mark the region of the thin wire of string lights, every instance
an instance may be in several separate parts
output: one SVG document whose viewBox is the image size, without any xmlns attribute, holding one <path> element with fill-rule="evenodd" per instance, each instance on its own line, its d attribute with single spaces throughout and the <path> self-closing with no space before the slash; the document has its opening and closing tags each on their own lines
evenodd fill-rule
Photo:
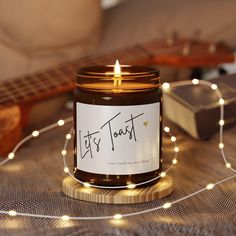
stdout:
<svg viewBox="0 0 236 236">
<path fill-rule="evenodd" d="M 169 209 L 173 205 L 192 197 L 200 193 L 214 189 L 218 185 L 222 184 L 236 177 L 236 171 L 228 160 L 224 150 L 225 146 L 223 140 L 224 114 L 224 100 L 221 93 L 216 84 L 213 84 L 208 81 L 204 81 L 196 79 L 191 80 L 193 81 L 183 81 L 171 83 L 163 83 L 162 87 L 164 91 L 174 87 L 181 86 L 189 85 L 191 84 L 195 86 L 201 84 L 209 87 L 216 92 L 219 100 L 218 100 L 220 107 L 220 118 L 219 123 L 220 131 L 219 135 L 220 139 L 218 146 L 221 152 L 221 155 L 225 164 L 225 168 L 229 169 L 234 174 L 230 176 L 214 183 L 209 183 L 204 187 L 190 194 L 175 200 L 171 202 L 167 202 L 162 205 L 144 210 L 128 213 L 122 213 L 124 214 L 116 213 L 115 215 L 95 216 L 89 216 L 81 217 L 83 216 L 57 215 L 50 215 L 34 214 L 26 212 L 18 212 L 12 209 L 8 211 L 0 210 L 0 214 L 8 215 L 13 217 L 19 215 L 17 216 L 37 217 L 51 219 L 57 219 L 65 221 L 72 220 L 99 220 L 112 219 L 119 220 L 125 217 L 129 217 L 154 211 L 161 209 Z M 174 154 L 171 165 L 157 177 L 148 181 L 136 184 L 129 184 L 125 186 L 100 186 L 81 181 L 75 178 L 73 174 L 71 173 L 66 161 L 67 153 L 67 148 L 68 144 L 72 137 L 73 129 L 68 132 L 65 137 L 65 142 L 61 154 L 63 158 L 64 172 L 71 176 L 74 179 L 82 184 L 86 187 L 103 188 L 111 188 L 115 189 L 120 188 L 125 188 L 132 189 L 136 187 L 147 183 L 159 178 L 165 177 L 172 167 L 178 163 L 177 156 L 180 150 L 177 144 L 177 139 L 172 133 L 170 128 L 166 126 L 164 129 L 165 132 L 169 137 L 174 146 L 173 150 Z M 60 120 L 57 122 L 41 129 L 33 131 L 31 134 L 22 139 L 8 155 L 8 158 L 0 162 L 0 166 L 15 158 L 15 155 L 18 149 L 25 143 L 31 139 L 36 138 L 43 133 L 71 122 L 72 118 L 71 117 L 64 120 Z"/>
</svg>

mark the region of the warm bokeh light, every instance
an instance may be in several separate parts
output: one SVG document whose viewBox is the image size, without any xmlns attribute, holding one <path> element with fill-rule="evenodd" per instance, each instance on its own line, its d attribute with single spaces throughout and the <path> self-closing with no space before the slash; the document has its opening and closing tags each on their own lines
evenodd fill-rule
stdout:
<svg viewBox="0 0 236 236">
<path fill-rule="evenodd" d="M 224 144 L 223 143 L 219 143 L 219 148 L 222 149 L 224 148 Z"/>
<path fill-rule="evenodd" d="M 168 202 L 164 204 L 163 207 L 165 209 L 167 209 L 171 207 L 171 203 L 169 202 Z"/>
<path fill-rule="evenodd" d="M 71 218 L 67 215 L 64 215 L 60 218 L 64 221 L 67 221 Z"/>
<path fill-rule="evenodd" d="M 128 184 L 127 187 L 129 189 L 133 189 L 137 186 L 136 185 L 131 183 L 132 184 Z"/>
<path fill-rule="evenodd" d="M 65 120 L 60 120 L 57 122 L 59 126 L 63 126 L 65 122 L 63 121 Z"/>
<path fill-rule="evenodd" d="M 222 99 L 219 99 L 219 103 L 220 105 L 224 105 L 225 102 L 224 99 L 220 98 Z"/>
<path fill-rule="evenodd" d="M 86 187 L 87 188 L 91 186 L 90 183 L 86 182 L 83 183 L 84 187 Z"/>
<path fill-rule="evenodd" d="M 193 85 L 198 85 L 199 84 L 199 80 L 197 79 L 193 79 L 192 82 Z"/>
<path fill-rule="evenodd" d="M 32 136 L 35 137 L 39 136 L 39 131 L 36 130 L 32 132 Z"/>
<path fill-rule="evenodd" d="M 162 84 L 162 88 L 165 90 L 169 89 L 170 88 L 170 84 L 166 82 Z"/>
<path fill-rule="evenodd" d="M 12 210 L 11 210 L 7 213 L 11 216 L 16 216 L 17 215 L 16 211 Z"/>
<path fill-rule="evenodd" d="M 66 150 L 62 150 L 61 153 L 63 156 L 67 154 L 67 151 Z"/>
<path fill-rule="evenodd" d="M 122 218 L 122 215 L 120 214 L 116 214 L 112 217 L 117 220 L 118 220 Z"/>
<path fill-rule="evenodd" d="M 214 184 L 211 183 L 209 184 L 205 187 L 209 190 L 213 189 L 214 185 Z"/>
<path fill-rule="evenodd" d="M 13 152 L 12 152 L 8 154 L 8 158 L 11 159 L 13 159 L 15 155 Z"/>
</svg>

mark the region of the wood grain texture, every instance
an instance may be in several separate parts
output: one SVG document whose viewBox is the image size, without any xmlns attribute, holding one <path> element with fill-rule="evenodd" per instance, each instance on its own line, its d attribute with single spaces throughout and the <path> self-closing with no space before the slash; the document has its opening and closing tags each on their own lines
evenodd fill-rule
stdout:
<svg viewBox="0 0 236 236">
<path fill-rule="evenodd" d="M 100 189 L 89 187 L 85 187 L 72 178 L 73 177 L 68 176 L 63 180 L 62 187 L 62 192 L 66 195 L 72 198 L 85 201 L 101 203 L 118 204 L 129 204 L 142 203 L 160 199 L 164 197 L 169 195 L 173 190 L 173 185 L 172 178 L 168 176 L 161 178 L 159 182 L 149 187 L 132 189 L 112 190 L 104 189 Z"/>
<path fill-rule="evenodd" d="M 2 109 L 0 109 L 0 155 L 4 156 L 4 155 L 8 154 L 9 150 L 12 150 L 15 145 L 21 137 L 22 135 L 21 128 L 21 112 L 19 107 L 17 106 L 13 106 L 5 108 L 4 109 L 4 113 Z"/>
</svg>

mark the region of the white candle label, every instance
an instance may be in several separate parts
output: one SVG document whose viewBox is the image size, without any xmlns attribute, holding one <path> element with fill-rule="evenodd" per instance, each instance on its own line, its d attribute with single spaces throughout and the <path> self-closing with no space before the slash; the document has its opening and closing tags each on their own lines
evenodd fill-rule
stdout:
<svg viewBox="0 0 236 236">
<path fill-rule="evenodd" d="M 100 174 L 115 175 L 121 175 L 138 174 L 153 171 L 159 169 L 160 141 L 160 103 L 155 103 L 143 105 L 121 106 L 90 105 L 76 102 L 76 111 L 77 161 L 77 168 L 83 171 Z"/>
</svg>

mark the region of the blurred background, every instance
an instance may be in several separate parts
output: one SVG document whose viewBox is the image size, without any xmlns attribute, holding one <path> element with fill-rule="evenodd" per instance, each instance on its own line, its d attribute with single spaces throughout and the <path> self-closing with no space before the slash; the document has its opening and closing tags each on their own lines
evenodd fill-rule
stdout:
<svg viewBox="0 0 236 236">
<path fill-rule="evenodd" d="M 160 68 L 162 82 L 171 82 L 196 78 L 201 79 L 210 79 L 222 75 L 236 73 L 236 65 L 234 61 L 234 52 L 236 48 L 236 1 L 232 0 L 223 1 L 219 0 L 177 0 L 69 0 L 0 0 L 0 140 L 7 140 L 12 148 L 15 143 L 13 139 L 19 140 L 23 128 L 30 124 L 31 129 L 36 124 L 51 117 L 63 107 L 72 108 L 68 100 L 72 100 L 76 69 L 89 64 L 114 64 L 116 59 L 119 59 L 121 64 L 154 64 Z M 18 135 L 10 129 L 16 126 L 18 130 Z M 224 87 L 232 88 L 232 84 Z M 0 153 L 4 147 L 0 147 Z M 193 93 L 187 96 L 192 97 Z"/>
<path fill-rule="evenodd" d="M 89 55 L 105 53 L 137 44 L 141 44 L 154 39 L 161 39 L 166 40 L 174 35 L 191 39 L 200 39 L 215 42 L 224 42 L 232 48 L 236 48 L 236 14 L 235 16 L 236 2 L 233 0 L 200 0 L 196 1 L 192 0 L 187 1 L 183 0 L 176 1 L 170 0 L 77 0 L 70 0 L 70 2 L 63 0 L 54 0 L 50 1 L 44 0 L 0 0 L 0 80 L 10 79 L 17 76 L 48 68 L 61 63 L 66 62 Z M 162 80 L 175 80 L 176 73 L 168 73 L 162 76 Z"/>
</svg>

